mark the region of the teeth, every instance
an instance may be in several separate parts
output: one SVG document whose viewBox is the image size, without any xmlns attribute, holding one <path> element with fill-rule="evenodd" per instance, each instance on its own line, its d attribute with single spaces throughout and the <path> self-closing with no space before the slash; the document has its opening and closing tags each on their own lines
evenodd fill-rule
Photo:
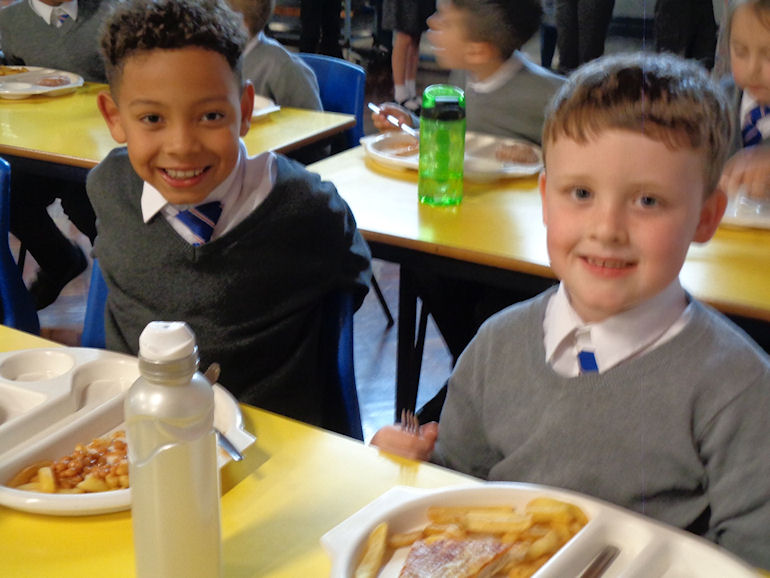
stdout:
<svg viewBox="0 0 770 578">
<path fill-rule="evenodd" d="M 166 173 L 171 177 L 175 179 L 184 179 L 193 178 L 203 173 L 204 169 L 177 170 L 173 169 L 165 169 Z"/>
<path fill-rule="evenodd" d="M 627 266 L 627 262 L 623 261 L 613 260 L 607 260 L 592 258 L 587 258 L 588 263 L 592 265 L 607 268 L 614 268 L 618 269 L 623 268 Z"/>
</svg>

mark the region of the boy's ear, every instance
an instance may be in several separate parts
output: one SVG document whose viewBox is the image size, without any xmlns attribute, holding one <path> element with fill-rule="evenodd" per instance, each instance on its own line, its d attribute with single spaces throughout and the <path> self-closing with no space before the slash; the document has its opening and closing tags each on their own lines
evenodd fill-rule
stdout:
<svg viewBox="0 0 770 578">
<path fill-rule="evenodd" d="M 541 202 L 543 223 L 547 226 L 547 207 L 545 198 L 546 184 L 546 174 L 545 170 L 542 170 L 539 176 L 538 184 L 541 198 Z"/>
<path fill-rule="evenodd" d="M 119 143 L 125 143 L 127 139 L 120 118 L 118 107 L 116 103 L 109 92 L 105 91 L 100 91 L 97 96 L 97 106 L 105 121 L 114 140 Z"/>
<path fill-rule="evenodd" d="M 704 243 L 708 241 L 712 238 L 718 227 L 726 209 L 727 203 L 727 196 L 721 188 L 717 188 L 704 202 L 701 211 L 699 223 L 698 223 L 693 241 L 699 243 Z"/>
<path fill-rule="evenodd" d="M 251 81 L 245 81 L 240 103 L 241 115 L 240 137 L 246 136 L 250 128 L 254 104 L 255 94 L 254 87 Z"/>
</svg>

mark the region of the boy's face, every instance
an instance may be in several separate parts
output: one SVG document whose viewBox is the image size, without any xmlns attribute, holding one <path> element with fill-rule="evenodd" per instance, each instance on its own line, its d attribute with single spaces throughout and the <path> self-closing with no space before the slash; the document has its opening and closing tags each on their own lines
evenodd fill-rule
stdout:
<svg viewBox="0 0 770 578">
<path fill-rule="evenodd" d="M 711 238 L 725 209 L 725 196 L 717 190 L 704 201 L 703 153 L 690 149 L 671 150 L 664 144 L 632 131 L 609 129 L 581 144 L 561 134 L 548 145 L 546 171 L 540 176 L 540 187 L 551 267 L 567 288 L 572 305 L 584 322 L 597 322 L 634 307 L 659 293 L 677 278 L 691 241 L 704 242 Z"/>
<path fill-rule="evenodd" d="M 748 92 L 758 101 L 762 104 L 770 104 L 770 30 L 766 21 L 759 18 L 754 8 L 748 5 L 744 5 L 736 9 L 732 19 L 730 34 L 730 57 L 733 76 L 736 83 L 739 87 Z"/>
<path fill-rule="evenodd" d="M 115 98 L 106 93 L 99 95 L 99 107 L 116 141 L 126 143 L 130 160 L 134 169 L 141 178 L 152 185 L 172 204 L 197 204 L 204 200 L 214 188 L 224 181 L 236 165 L 239 153 L 239 136 L 245 135 L 249 129 L 254 96 L 253 87 L 249 84 L 242 90 L 225 58 L 217 52 L 195 47 L 172 50 L 155 50 L 130 56 L 125 62 Z"/>
<path fill-rule="evenodd" d="M 469 42 L 467 38 L 465 25 L 466 17 L 463 11 L 458 8 L 449 0 L 440 0 L 437 4 L 437 10 L 427 21 L 429 27 L 428 39 L 432 46 L 438 63 L 442 68 L 462 70 L 467 69 L 466 52 Z"/>
</svg>

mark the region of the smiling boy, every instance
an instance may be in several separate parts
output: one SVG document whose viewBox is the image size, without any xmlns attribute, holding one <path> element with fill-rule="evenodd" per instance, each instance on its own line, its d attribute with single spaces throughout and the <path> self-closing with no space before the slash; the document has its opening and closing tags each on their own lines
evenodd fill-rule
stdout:
<svg viewBox="0 0 770 578">
<path fill-rule="evenodd" d="M 101 42 L 111 91 L 99 94 L 98 105 L 114 139 L 127 146 L 116 149 L 89 174 L 87 188 L 99 221 L 95 250 L 107 283 L 106 347 L 136 355 L 140 331 L 152 320 L 184 320 L 195 330 L 203 366 L 217 361 L 222 367 L 222 383 L 241 400 L 314 424 L 324 424 L 321 400 L 324 376 L 321 342 L 322 301 L 329 292 L 349 291 L 359 306 L 366 292 L 371 272 L 369 252 L 350 211 L 333 186 L 285 157 L 268 152 L 250 158 L 241 139 L 249 129 L 254 97 L 253 86 L 240 78 L 241 53 L 246 37 L 239 17 L 221 0 L 131 0 L 120 5 L 108 22 Z"/>
<path fill-rule="evenodd" d="M 384 449 L 427 459 L 485 479 L 539 483 L 585 492 L 706 537 L 759 566 L 770 568 L 770 413 L 770 359 L 757 345 L 719 313 L 691 298 L 678 279 L 690 242 L 707 242 L 717 229 L 727 198 L 717 185 L 728 148 L 730 128 L 728 101 L 697 64 L 673 56 L 641 54 L 604 57 L 581 67 L 568 80 L 549 106 L 543 136 L 544 170 L 539 183 L 551 266 L 561 284 L 533 299 L 509 308 L 488 320 L 460 358 L 453 373 L 439 424 L 424 425 L 421 437 L 410 437 L 393 427 L 382 429 L 371 441 Z"/>
</svg>

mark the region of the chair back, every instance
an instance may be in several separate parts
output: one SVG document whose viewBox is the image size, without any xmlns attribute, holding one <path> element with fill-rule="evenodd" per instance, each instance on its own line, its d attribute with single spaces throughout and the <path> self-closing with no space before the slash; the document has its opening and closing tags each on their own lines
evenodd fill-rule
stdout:
<svg viewBox="0 0 770 578">
<path fill-rule="evenodd" d="M 99 348 L 105 348 L 105 311 L 107 296 L 107 286 L 105 282 L 97 259 L 94 259 L 93 262 L 88 295 L 86 305 L 86 309 L 83 330 L 81 338 L 81 345 L 84 347 Z"/>
<path fill-rule="evenodd" d="M 321 102 L 325 111 L 349 114 L 355 115 L 356 125 L 344 133 L 346 140 L 346 148 L 351 148 L 358 145 L 360 140 L 364 135 L 364 100 L 366 77 L 365 68 L 342 59 L 319 54 L 299 53 L 300 57 L 314 72 L 318 81 Z"/>
<path fill-rule="evenodd" d="M 358 439 L 363 441 L 363 434 L 355 378 L 353 355 L 353 297 L 349 292 L 337 291 L 329 294 L 323 301 L 322 326 L 322 357 L 325 361 L 325 390 L 323 396 L 323 427 L 332 431 Z M 94 259 L 81 342 L 82 347 L 105 348 L 105 309 L 108 290 L 97 260 Z"/>
<path fill-rule="evenodd" d="M 9 243 L 10 225 L 10 186 L 11 172 L 10 165 L 4 160 L 0 158 L 0 234 L 2 238 L 0 242 L 0 311 L 2 324 L 31 333 L 40 334 L 39 320 L 34 302 L 23 281 L 21 272 L 17 263 L 12 254 Z"/>
</svg>

